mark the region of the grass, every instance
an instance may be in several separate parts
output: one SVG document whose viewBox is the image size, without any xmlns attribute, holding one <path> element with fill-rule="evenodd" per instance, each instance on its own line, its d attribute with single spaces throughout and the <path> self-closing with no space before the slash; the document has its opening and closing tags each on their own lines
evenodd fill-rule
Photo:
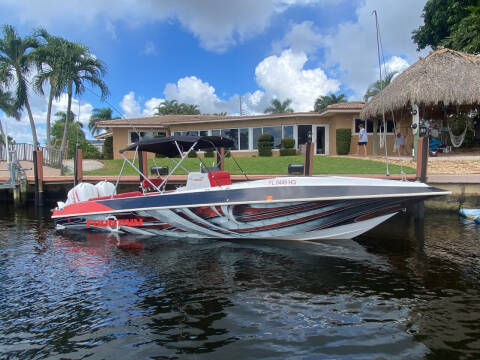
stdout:
<svg viewBox="0 0 480 360">
<path fill-rule="evenodd" d="M 314 174 L 385 174 L 385 165 L 383 162 L 346 157 L 314 156 L 313 170 Z M 287 156 L 283 157 L 262 157 L 234 158 L 247 174 L 287 174 L 288 164 L 303 164 L 304 160 L 304 156 Z M 123 160 L 104 160 L 104 168 L 97 170 L 84 172 L 85 175 L 118 175 L 122 166 Z M 168 166 L 170 170 L 174 167 L 174 163 L 170 159 L 162 158 L 148 161 L 148 167 L 155 166 Z M 189 171 L 199 171 L 199 160 L 194 158 L 187 158 L 181 165 Z M 231 158 L 225 159 L 225 169 L 232 174 L 241 174 L 241 172 Z M 137 173 L 127 164 L 126 164 L 122 175 L 136 175 Z M 401 166 L 390 164 L 389 168 L 391 174 L 399 174 Z M 416 173 L 414 168 L 404 166 L 404 172 L 408 174 Z M 213 158 L 202 159 L 208 167 L 214 162 Z M 180 168 L 174 174 L 187 174 L 184 170 Z"/>
</svg>

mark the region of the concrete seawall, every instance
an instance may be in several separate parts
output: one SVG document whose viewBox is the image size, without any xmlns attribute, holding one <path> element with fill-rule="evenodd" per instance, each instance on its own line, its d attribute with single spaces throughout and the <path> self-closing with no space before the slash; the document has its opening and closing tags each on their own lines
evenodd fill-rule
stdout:
<svg viewBox="0 0 480 360">
<path fill-rule="evenodd" d="M 458 211 L 458 209 L 462 207 L 469 208 L 480 208 L 480 174 L 443 175 L 429 175 L 427 179 L 427 184 L 453 192 L 449 196 L 432 199 L 425 202 L 425 207 L 429 209 L 451 211 Z"/>
</svg>

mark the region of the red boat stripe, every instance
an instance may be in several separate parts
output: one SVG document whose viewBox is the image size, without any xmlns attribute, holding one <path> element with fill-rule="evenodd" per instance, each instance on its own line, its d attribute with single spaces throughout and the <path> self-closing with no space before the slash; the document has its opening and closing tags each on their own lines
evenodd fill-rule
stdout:
<svg viewBox="0 0 480 360">
<path fill-rule="evenodd" d="M 55 210 L 52 215 L 52 218 L 59 216 L 83 214 L 112 211 L 113 209 L 105 205 L 98 203 L 94 201 L 85 201 L 87 202 L 82 202 L 65 206 L 62 210 Z"/>
</svg>

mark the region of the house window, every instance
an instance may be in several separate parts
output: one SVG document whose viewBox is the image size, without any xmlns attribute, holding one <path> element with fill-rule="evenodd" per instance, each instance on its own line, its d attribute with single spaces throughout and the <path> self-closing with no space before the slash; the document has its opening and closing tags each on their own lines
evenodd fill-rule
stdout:
<svg viewBox="0 0 480 360">
<path fill-rule="evenodd" d="M 129 137 L 130 143 L 134 143 L 140 140 L 147 139 L 157 138 L 160 137 L 164 137 L 166 136 L 166 132 L 162 131 L 144 131 L 138 132 L 134 131 L 130 131 L 129 133 Z"/>
<path fill-rule="evenodd" d="M 244 129 L 239 129 L 240 135 L 240 150 L 248 150 L 249 148 L 249 129 L 247 128 L 242 128 Z"/>
<path fill-rule="evenodd" d="M 258 138 L 262 133 L 262 128 L 254 128 L 252 129 L 253 139 L 253 149 L 257 149 L 258 147 Z"/>
<path fill-rule="evenodd" d="M 215 129 L 213 130 L 212 131 L 212 136 L 221 136 L 221 130 Z"/>
<path fill-rule="evenodd" d="M 239 146 L 239 142 L 238 129 L 222 129 L 221 132 L 221 136 L 229 138 L 234 141 L 234 145 L 232 146 L 232 150 L 238 150 Z"/>
<path fill-rule="evenodd" d="M 289 126 L 283 126 L 283 138 L 294 138 L 293 131 L 293 126 L 291 125 L 287 125 Z"/>
<path fill-rule="evenodd" d="M 373 133 L 373 121 L 371 120 L 367 120 L 367 121 L 360 119 L 355 119 L 355 128 L 354 130 L 357 135 L 359 132 L 359 125 L 362 124 L 367 131 L 367 133 Z M 365 125 L 366 123 L 366 127 Z"/>
<path fill-rule="evenodd" d="M 200 135 L 201 136 L 208 136 L 208 130 L 203 130 L 199 131 Z"/>
<path fill-rule="evenodd" d="M 282 137 L 282 127 L 280 126 L 274 126 L 272 127 L 264 127 L 263 129 L 263 133 L 265 133 L 270 134 L 273 138 L 274 148 L 280 148 L 280 145 Z"/>
</svg>

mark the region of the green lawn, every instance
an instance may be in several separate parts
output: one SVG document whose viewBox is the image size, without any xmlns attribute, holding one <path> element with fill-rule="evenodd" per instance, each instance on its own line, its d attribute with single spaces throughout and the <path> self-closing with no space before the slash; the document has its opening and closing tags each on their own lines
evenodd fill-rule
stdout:
<svg viewBox="0 0 480 360">
<path fill-rule="evenodd" d="M 314 158 L 313 170 L 314 174 L 385 174 L 385 164 L 382 162 L 344 157 L 316 156 Z M 304 160 L 304 156 L 287 156 L 283 157 L 261 157 L 235 158 L 239 164 L 247 174 L 287 174 L 288 164 L 303 164 Z M 84 175 L 118 175 L 124 160 L 104 160 L 105 168 L 92 171 L 86 171 Z M 190 171 L 199 171 L 199 159 L 188 158 L 181 164 L 184 168 Z M 171 170 L 174 165 L 172 161 L 166 158 L 148 160 L 148 164 L 149 168 L 154 165 L 161 166 L 168 166 Z M 242 174 L 231 158 L 225 159 L 225 169 L 232 174 Z M 123 175 L 136 175 L 137 173 L 126 163 Z M 400 174 L 400 166 L 390 164 L 390 174 Z M 213 158 L 202 159 L 208 167 L 214 162 Z M 408 167 L 404 167 L 405 173 L 410 174 L 415 173 L 415 169 Z M 174 174 L 187 174 L 184 170 L 180 168 Z"/>
</svg>

